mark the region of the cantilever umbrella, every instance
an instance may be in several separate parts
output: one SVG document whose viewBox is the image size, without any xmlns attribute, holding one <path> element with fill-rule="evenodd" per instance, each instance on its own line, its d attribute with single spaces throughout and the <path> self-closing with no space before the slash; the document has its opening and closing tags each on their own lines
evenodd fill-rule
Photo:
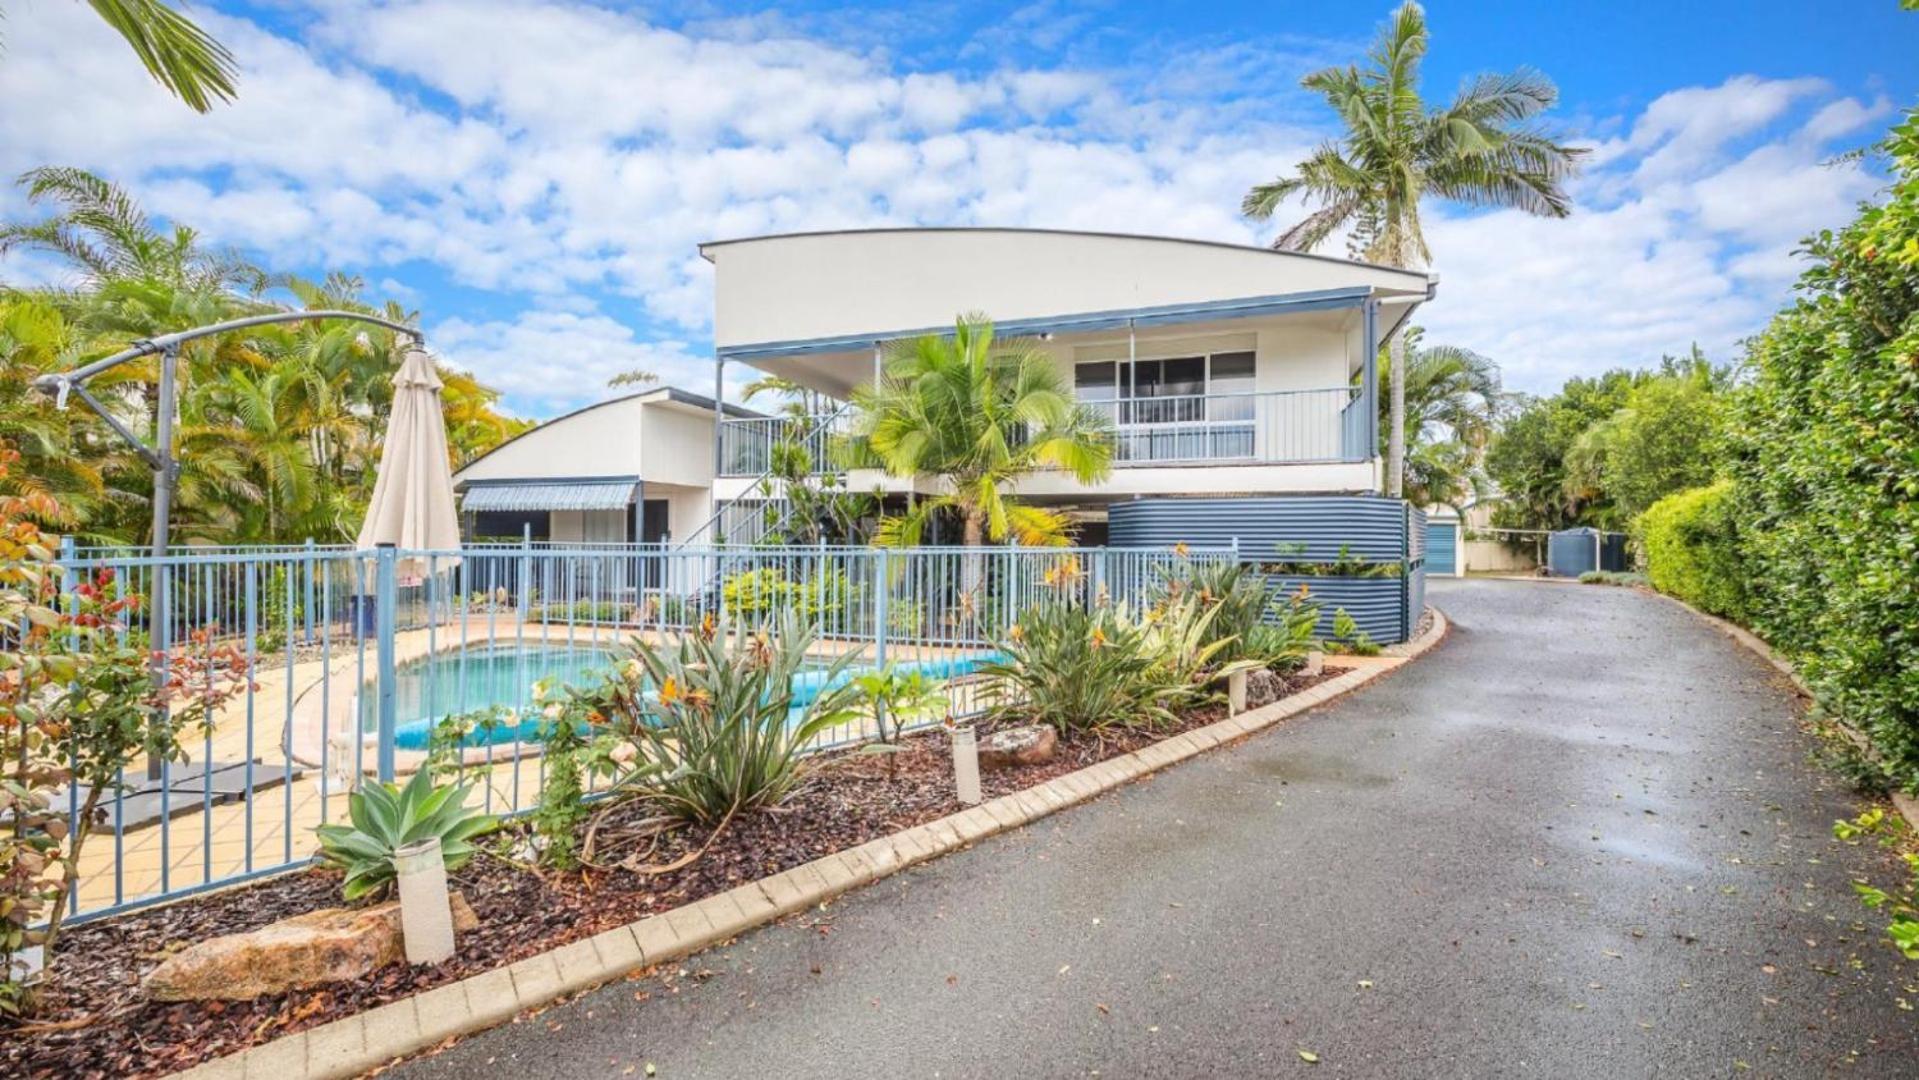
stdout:
<svg viewBox="0 0 1919 1080">
<path fill-rule="evenodd" d="M 395 393 L 373 496 L 356 545 L 363 549 L 390 542 L 403 551 L 445 551 L 459 547 L 460 535 L 441 400 L 442 383 L 430 358 L 417 343 L 408 343 L 404 360 L 393 379 Z M 426 574 L 427 560 L 414 557 L 401 560 L 397 571 L 402 581 L 415 582 Z M 433 565 L 443 571 L 457 564 L 457 559 L 442 555 Z"/>
</svg>

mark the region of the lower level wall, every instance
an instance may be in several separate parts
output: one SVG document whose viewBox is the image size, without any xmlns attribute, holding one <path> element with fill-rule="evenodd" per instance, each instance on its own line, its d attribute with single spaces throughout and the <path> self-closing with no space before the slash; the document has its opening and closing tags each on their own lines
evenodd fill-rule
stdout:
<svg viewBox="0 0 1919 1080">
<path fill-rule="evenodd" d="M 1416 627 L 1423 602 L 1423 515 L 1404 501 L 1376 496 L 1328 496 L 1138 499 L 1114 504 L 1108 518 L 1109 542 L 1114 547 L 1164 547 L 1182 543 L 1207 547 L 1234 546 L 1246 563 L 1305 562 L 1329 563 L 1347 558 L 1399 565 L 1400 574 L 1390 577 L 1346 577 L 1272 574 L 1267 580 L 1273 595 L 1296 594 L 1302 584 L 1320 608 L 1319 634 L 1330 638 L 1336 613 L 1343 608 L 1373 642 L 1389 644 L 1407 640 Z"/>
</svg>

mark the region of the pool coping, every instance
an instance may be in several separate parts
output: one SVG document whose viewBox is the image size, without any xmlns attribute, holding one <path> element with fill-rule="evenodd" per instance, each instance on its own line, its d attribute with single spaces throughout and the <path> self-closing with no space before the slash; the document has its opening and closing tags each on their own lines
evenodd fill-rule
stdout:
<svg viewBox="0 0 1919 1080">
<path fill-rule="evenodd" d="M 1215 748 L 1231 744 L 1348 693 L 1399 668 L 1439 644 L 1451 625 L 1439 608 L 1431 607 L 1433 623 L 1399 655 L 1338 659 L 1353 670 L 1282 699 L 935 820 L 821 858 L 705 898 L 428 991 L 196 1065 L 172 1076 L 194 1080 L 239 1080 L 265 1076 L 277 1080 L 327 1080 L 359 1076 L 452 1038 L 490 1028 L 521 1014 L 645 969 L 677 960 L 916 865 L 1026 825 Z"/>
</svg>

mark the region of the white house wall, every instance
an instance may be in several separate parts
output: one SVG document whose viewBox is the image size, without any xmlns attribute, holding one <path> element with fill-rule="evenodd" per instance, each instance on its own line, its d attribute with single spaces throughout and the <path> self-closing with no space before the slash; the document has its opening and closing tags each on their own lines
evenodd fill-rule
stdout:
<svg viewBox="0 0 1919 1080">
<path fill-rule="evenodd" d="M 713 424 L 710 413 L 687 411 L 664 403 L 649 405 L 644 414 L 644 424 L 639 434 L 644 468 L 637 471 L 649 482 L 709 486 L 714 475 Z"/>
<path fill-rule="evenodd" d="M 505 444 L 457 472 L 455 481 L 644 475 L 642 444 L 644 404 L 636 400 L 610 402 L 545 424 Z"/>
<path fill-rule="evenodd" d="M 1247 247 L 1161 238 L 1006 229 L 909 229 L 793 235 L 708 244 L 701 250 L 716 266 L 715 344 L 722 348 L 950 326 L 957 313 L 981 311 L 1000 321 L 1365 287 L 1424 296 L 1428 285 L 1425 274 Z"/>
</svg>

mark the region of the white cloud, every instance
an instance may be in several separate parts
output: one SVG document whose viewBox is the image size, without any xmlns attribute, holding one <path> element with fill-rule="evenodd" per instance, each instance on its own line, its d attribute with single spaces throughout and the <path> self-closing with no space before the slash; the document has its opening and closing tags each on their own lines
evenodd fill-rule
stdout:
<svg viewBox="0 0 1919 1080">
<path fill-rule="evenodd" d="M 297 42 L 243 20 L 195 10 L 244 64 L 239 103 L 198 117 L 159 91 L 83 4 L 43 3 L 10 10 L 0 84 L 0 168 L 12 173 L 45 163 L 84 165 L 128 185 L 155 211 L 197 226 L 215 243 L 242 245 L 278 269 L 347 268 L 424 310 L 436 344 L 536 414 L 601 396 L 606 376 L 639 364 L 703 390 L 712 272 L 694 251 L 699 241 L 765 232 L 885 224 L 986 224 L 1122 230 L 1258 243 L 1272 234 L 1236 214 L 1245 187 L 1283 172 L 1322 137 L 1320 112 L 1290 109 L 1297 72 L 1353 51 L 1318 41 L 1144 42 L 1134 65 L 1014 62 L 1103 32 L 1080 11 L 1040 2 L 1006 23 L 1026 47 L 1011 51 L 974 41 L 1002 62 L 988 73 L 908 69 L 880 48 L 816 39 L 780 15 L 665 28 L 632 14 L 570 0 L 346 0 L 281 9 L 301 26 Z M 1859 165 L 1820 165 L 1884 117 L 1888 104 L 1838 96 L 1823 80 L 1739 77 L 1718 86 L 1674 89 L 1634 115 L 1599 118 L 1592 166 L 1571 221 L 1433 211 L 1428 231 L 1444 275 L 1440 301 L 1421 315 L 1434 335 L 1494 355 L 1517 385 L 1543 390 L 1568 373 L 1645 362 L 1698 341 L 1722 353 L 1780 300 L 1798 235 L 1839 221 L 1875 182 Z M 465 318 L 435 318 L 440 294 L 408 275 L 421 267 L 458 287 Z M 0 264 L 13 281 L 45 280 L 50 264 L 15 255 Z M 0 187 L 0 217 L 26 213 L 17 189 Z"/>
<path fill-rule="evenodd" d="M 511 319 L 476 322 L 455 318 L 426 325 L 430 346 L 448 363 L 471 372 L 537 415 L 544 415 L 616 393 L 606 385 L 613 376 L 637 369 L 651 371 L 667 384 L 694 389 L 711 386 L 713 362 L 679 340 L 641 341 L 630 326 L 595 311 L 533 310 Z"/>
<path fill-rule="evenodd" d="M 1718 87 L 1680 89 L 1656 99 L 1630 126 L 1630 135 L 1605 144 L 1579 189 L 1587 196 L 1567 220 L 1541 220 L 1510 212 L 1438 218 L 1426 230 L 1443 275 L 1439 301 L 1420 314 L 1433 339 L 1466 344 L 1501 361 L 1509 386 L 1536 392 L 1553 390 L 1568 376 L 1647 364 L 1697 343 L 1718 359 L 1732 359 L 1740 340 L 1761 329 L 1803 266 L 1792 254 L 1802 236 L 1839 223 L 1880 184 L 1859 162 L 1833 163 L 1833 140 L 1853 134 L 1888 111 L 1884 103 L 1835 98 L 1819 79 L 1767 80 L 1742 75 Z M 1793 111 L 1820 97 L 1828 99 L 1801 122 L 1792 122 Z"/>
</svg>

